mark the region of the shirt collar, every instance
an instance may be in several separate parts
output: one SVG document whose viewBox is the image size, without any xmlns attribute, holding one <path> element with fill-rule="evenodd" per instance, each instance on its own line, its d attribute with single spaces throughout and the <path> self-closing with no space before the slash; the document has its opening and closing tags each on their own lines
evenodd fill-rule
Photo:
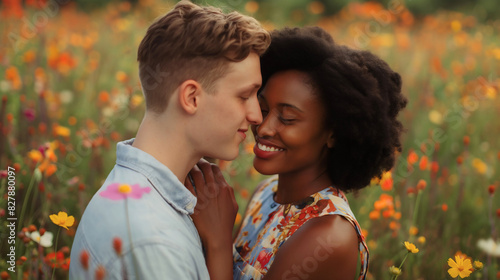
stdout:
<svg viewBox="0 0 500 280">
<path fill-rule="evenodd" d="M 151 155 L 139 149 L 132 146 L 135 138 L 120 142 L 117 145 L 117 165 L 126 167 L 136 171 L 144 175 L 163 198 L 166 201 L 174 208 L 178 211 L 184 214 L 193 214 L 197 199 L 178 179 L 169 168 L 160 162 Z"/>
</svg>

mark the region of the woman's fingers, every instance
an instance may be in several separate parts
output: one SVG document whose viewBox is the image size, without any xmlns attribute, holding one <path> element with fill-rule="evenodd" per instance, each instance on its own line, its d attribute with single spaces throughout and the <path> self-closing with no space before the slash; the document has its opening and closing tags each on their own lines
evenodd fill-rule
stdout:
<svg viewBox="0 0 500 280">
<path fill-rule="evenodd" d="M 215 181 L 214 176 L 214 174 L 212 170 L 212 164 L 202 159 L 197 164 L 203 174 L 205 185 L 203 190 L 203 194 L 205 197 L 212 198 L 216 197 L 218 195 L 220 187 L 219 186 Z"/>
<path fill-rule="evenodd" d="M 229 197 L 231 202 L 232 202 L 232 206 L 234 210 L 234 212 L 235 216 L 238 210 L 238 205 L 235 198 L 233 188 L 229 185 L 227 183 L 220 169 L 217 165 L 212 165 L 212 171 L 213 171 L 216 184 L 220 186 L 221 190 L 223 189 Z"/>
<path fill-rule="evenodd" d="M 214 178 L 216 182 L 216 183 L 221 184 L 227 185 L 227 182 L 226 182 L 224 177 L 220 169 L 217 165 L 213 164 L 211 167 Z"/>
<path fill-rule="evenodd" d="M 189 172 L 188 175 L 185 180 L 184 184 L 187 189 L 194 195 L 196 196 L 196 192 L 191 181 L 192 180 L 191 175 Z"/>
</svg>

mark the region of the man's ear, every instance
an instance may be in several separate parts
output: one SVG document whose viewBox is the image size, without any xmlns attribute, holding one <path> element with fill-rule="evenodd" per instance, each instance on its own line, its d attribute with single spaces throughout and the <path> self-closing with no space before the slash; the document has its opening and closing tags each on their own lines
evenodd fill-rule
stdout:
<svg viewBox="0 0 500 280">
<path fill-rule="evenodd" d="M 194 114 L 198 109 L 201 94 L 203 90 L 201 85 L 197 81 L 193 80 L 186 80 L 179 86 L 178 91 L 179 93 L 178 98 L 180 106 L 186 113 L 190 114 Z"/>
<path fill-rule="evenodd" d="M 327 147 L 329 148 L 333 148 L 334 146 L 335 141 L 333 131 L 330 131 L 328 135 L 327 143 Z"/>
</svg>

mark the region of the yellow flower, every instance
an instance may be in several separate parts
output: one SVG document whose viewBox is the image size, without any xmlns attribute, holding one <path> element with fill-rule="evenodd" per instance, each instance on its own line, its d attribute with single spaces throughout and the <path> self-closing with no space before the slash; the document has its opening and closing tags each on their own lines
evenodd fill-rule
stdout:
<svg viewBox="0 0 500 280">
<path fill-rule="evenodd" d="M 426 240 L 427 239 L 423 236 L 421 236 L 417 239 L 419 243 L 423 245 L 424 243 L 425 245 Z"/>
<path fill-rule="evenodd" d="M 43 158 L 43 156 L 39 150 L 36 150 L 35 149 L 31 150 L 28 154 L 28 156 L 32 161 L 37 162 L 41 161 Z"/>
<path fill-rule="evenodd" d="M 59 125 L 56 125 L 54 128 L 54 133 L 59 136 L 68 137 L 69 137 L 71 133 L 70 129 Z"/>
<path fill-rule="evenodd" d="M 404 244 L 406 248 L 408 251 L 409 252 L 414 253 L 418 253 L 419 251 L 419 249 L 412 243 L 405 241 Z"/>
<path fill-rule="evenodd" d="M 461 30 L 462 29 L 462 25 L 461 24 L 458 20 L 455 20 L 451 22 L 451 29 L 455 32 L 457 32 Z"/>
<path fill-rule="evenodd" d="M 389 269 L 389 270 L 391 274 L 392 275 L 397 276 L 401 274 L 401 270 L 398 268 L 394 266 L 391 266 Z"/>
<path fill-rule="evenodd" d="M 486 163 L 481 160 L 482 159 L 475 158 L 472 162 L 473 167 L 475 168 L 478 173 L 482 174 L 486 174 L 487 170 L 488 172 L 488 167 Z"/>
<path fill-rule="evenodd" d="M 131 104 L 133 108 L 137 107 L 138 106 L 142 103 L 144 99 L 142 95 L 135 94 L 137 95 L 133 95 L 130 101 Z"/>
<path fill-rule="evenodd" d="M 473 263 L 475 269 L 478 270 L 484 269 L 483 268 L 483 263 L 480 261 L 474 261 L 474 265 Z"/>
<path fill-rule="evenodd" d="M 468 277 L 472 272 L 472 265 L 470 260 L 469 259 L 465 259 L 461 256 L 456 254 L 455 258 L 455 262 L 453 259 L 449 258 L 448 260 L 448 264 L 451 268 L 448 271 L 449 275 L 454 278 L 458 277 L 463 278 Z"/>
<path fill-rule="evenodd" d="M 419 230 L 418 229 L 417 227 L 411 226 L 409 230 L 409 234 L 413 236 L 417 235 Z"/>
<path fill-rule="evenodd" d="M 53 223 L 66 229 L 67 229 L 73 225 L 75 220 L 73 216 L 68 216 L 67 213 L 60 211 L 57 215 L 53 214 L 49 216 L 51 220 Z"/>
</svg>

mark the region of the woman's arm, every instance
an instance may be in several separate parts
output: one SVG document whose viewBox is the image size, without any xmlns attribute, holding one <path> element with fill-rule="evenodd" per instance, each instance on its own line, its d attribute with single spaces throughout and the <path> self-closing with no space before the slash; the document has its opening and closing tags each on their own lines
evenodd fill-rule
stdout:
<svg viewBox="0 0 500 280">
<path fill-rule="evenodd" d="M 196 188 L 195 190 L 189 178 L 186 179 L 185 185 L 192 193 L 196 195 L 198 200 L 194 212 L 191 216 L 198 231 L 204 247 L 207 266 L 211 279 L 223 280 L 226 279 L 233 279 L 232 270 L 233 266 L 232 243 L 232 231 L 238 208 L 234 195 L 233 190 L 226 182 L 220 170 L 217 166 L 202 159 L 198 163 L 190 172 Z"/>
<path fill-rule="evenodd" d="M 337 215 L 329 215 L 311 219 L 300 228 L 280 247 L 268 272 L 263 279 L 287 279 L 291 280 L 308 279 L 355 279 L 355 275 L 357 268 L 359 249 L 357 233 L 351 223 L 341 216 Z"/>
</svg>

